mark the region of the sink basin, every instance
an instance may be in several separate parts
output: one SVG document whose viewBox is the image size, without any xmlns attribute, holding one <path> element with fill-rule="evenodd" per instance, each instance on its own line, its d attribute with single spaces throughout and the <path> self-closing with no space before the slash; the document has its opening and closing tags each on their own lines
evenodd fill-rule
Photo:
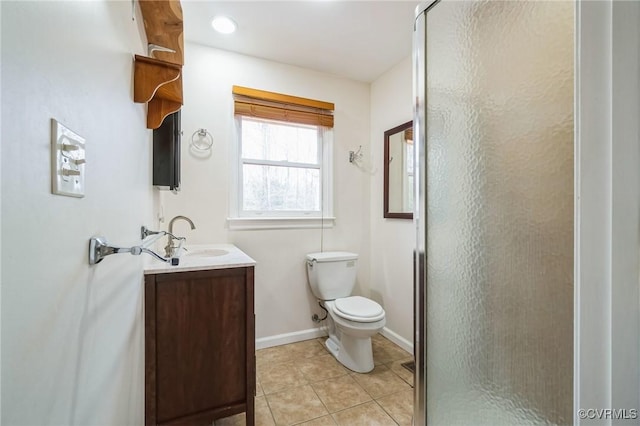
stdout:
<svg viewBox="0 0 640 426">
<path fill-rule="evenodd" d="M 151 261 L 145 264 L 145 275 L 180 272 L 201 271 L 234 268 L 252 267 L 257 263 L 237 247 L 229 243 L 212 243 L 206 244 L 180 245 L 171 259 L 177 261 L 170 264 L 162 262 Z"/>
<path fill-rule="evenodd" d="M 203 249 L 190 249 L 185 252 L 184 255 L 190 257 L 215 257 L 227 255 L 229 252 L 223 249 L 207 248 Z"/>
</svg>

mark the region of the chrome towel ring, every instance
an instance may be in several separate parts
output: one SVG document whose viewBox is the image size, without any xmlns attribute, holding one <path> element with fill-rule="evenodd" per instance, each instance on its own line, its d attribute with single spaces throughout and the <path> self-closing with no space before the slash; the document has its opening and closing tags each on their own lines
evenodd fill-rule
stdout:
<svg viewBox="0 0 640 426">
<path fill-rule="evenodd" d="M 213 137 L 207 129 L 202 128 L 197 130 L 192 134 L 190 144 L 194 149 L 201 151 L 208 151 L 212 148 L 213 142 Z"/>
</svg>

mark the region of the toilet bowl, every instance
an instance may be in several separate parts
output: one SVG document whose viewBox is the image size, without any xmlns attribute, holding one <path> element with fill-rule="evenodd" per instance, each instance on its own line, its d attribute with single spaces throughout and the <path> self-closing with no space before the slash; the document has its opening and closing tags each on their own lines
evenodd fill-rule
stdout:
<svg viewBox="0 0 640 426">
<path fill-rule="evenodd" d="M 324 344 L 327 348 L 342 365 L 356 372 L 365 373 L 374 369 L 371 338 L 385 326 L 386 322 L 384 310 L 375 302 L 360 296 L 354 296 L 325 302 L 329 317 L 329 337 Z M 340 309 L 345 304 L 367 306 L 370 311 L 376 311 L 376 315 L 364 314 L 355 310 Z"/>
<path fill-rule="evenodd" d="M 350 296 L 355 285 L 357 254 L 346 252 L 323 252 L 307 254 L 306 258 L 308 278 L 312 292 L 324 305 L 327 310 L 328 331 L 329 337 L 324 344 L 330 352 L 344 366 L 356 372 L 363 373 L 371 371 L 374 367 L 372 350 L 371 337 L 380 331 L 386 323 L 384 309 L 376 302 L 361 296 Z"/>
</svg>

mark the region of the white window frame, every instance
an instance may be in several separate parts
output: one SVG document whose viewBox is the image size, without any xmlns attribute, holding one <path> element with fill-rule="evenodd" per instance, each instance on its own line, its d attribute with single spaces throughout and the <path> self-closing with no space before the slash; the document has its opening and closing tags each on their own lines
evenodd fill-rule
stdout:
<svg viewBox="0 0 640 426">
<path fill-rule="evenodd" d="M 403 195 L 402 199 L 403 207 L 403 211 L 413 211 L 413 205 L 409 206 L 409 199 L 413 196 L 413 192 L 414 186 L 409 184 L 411 178 L 415 179 L 414 175 L 415 171 L 415 168 L 410 168 L 413 164 L 414 156 L 409 157 L 409 150 L 413 150 L 414 148 L 412 144 L 408 144 L 403 138 L 403 170 L 406 170 L 406 173 L 403 173 Z"/>
<path fill-rule="evenodd" d="M 242 124 L 243 116 L 237 115 L 234 120 L 235 126 L 234 138 L 236 142 L 231 151 L 231 163 L 230 214 L 227 219 L 227 223 L 230 230 L 270 229 L 323 228 L 330 228 L 334 226 L 335 220 L 333 213 L 333 166 L 332 162 L 333 130 L 329 128 L 318 126 L 318 151 L 319 165 L 313 165 L 283 161 L 255 160 L 242 159 Z M 242 176 L 243 164 L 271 165 L 276 166 L 311 168 L 319 169 L 321 190 L 320 211 L 246 211 L 242 209 L 243 202 L 242 193 Z M 277 122 L 279 120 L 263 120 Z"/>
</svg>

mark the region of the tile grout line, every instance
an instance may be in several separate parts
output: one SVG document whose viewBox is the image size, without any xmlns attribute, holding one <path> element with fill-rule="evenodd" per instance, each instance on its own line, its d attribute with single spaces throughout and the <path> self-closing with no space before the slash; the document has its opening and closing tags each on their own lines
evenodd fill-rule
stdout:
<svg viewBox="0 0 640 426">
<path fill-rule="evenodd" d="M 374 401 L 382 411 L 388 415 L 395 424 L 399 426 L 399 424 L 393 416 L 386 410 L 384 408 L 381 404 L 379 404 L 377 400 L 374 400 Z"/>
<path fill-rule="evenodd" d="M 402 361 L 400 360 L 395 360 L 385 364 L 381 364 L 387 366 L 389 369 L 391 371 L 398 377 L 410 386 L 411 386 L 412 390 L 414 387 L 414 385 L 405 379 L 399 374 L 391 368 L 391 364 L 395 363 L 393 362 Z"/>
<path fill-rule="evenodd" d="M 375 401 L 385 413 L 391 417 L 394 422 L 399 425 L 399 423 L 396 419 L 392 414 L 392 413 L 387 410 L 383 405 L 379 403 L 378 399 L 373 400 Z M 394 393 L 380 397 L 381 398 L 385 398 L 390 396 L 399 394 L 404 392 L 406 391 L 400 391 L 395 393 Z"/>
<path fill-rule="evenodd" d="M 328 415 L 332 415 L 331 414 L 325 404 L 317 393 L 315 389 L 313 388 L 312 384 L 308 384 L 308 385 L 312 390 L 325 409 L 327 413 L 320 416 L 305 420 L 305 421 L 297 423 L 298 424 L 311 421 L 325 416 L 328 414 Z"/>
<path fill-rule="evenodd" d="M 264 394 L 264 398 L 266 403 L 274 425 L 278 425 L 277 424 L 275 420 L 275 417 L 272 410 L 270 406 L 270 404 L 266 394 Z M 255 412 L 255 402 L 254 404 L 254 414 Z"/>
<path fill-rule="evenodd" d="M 356 379 L 356 375 L 360 374 L 364 374 L 362 373 L 349 373 L 352 377 L 361 388 L 370 396 L 372 400 L 376 400 L 379 398 L 387 397 L 387 396 L 398 393 L 403 391 L 393 392 L 386 394 L 381 395 L 376 398 L 374 398 L 372 394 Z M 409 386 L 412 391 L 413 389 L 413 385 L 409 384 L 406 380 L 403 379 L 394 372 L 395 376 L 399 378 L 401 381 Z M 392 371 L 391 368 L 387 367 L 388 371 Z M 386 367 L 385 363 L 380 365 L 382 365 Z"/>
<path fill-rule="evenodd" d="M 370 399 L 372 400 L 368 401 L 354 405 L 354 406 L 340 410 L 330 414 L 331 416 L 334 420 L 335 423 L 339 425 L 337 421 L 334 416 L 336 414 L 356 408 L 370 403 L 372 402 L 376 404 L 384 413 L 388 415 L 391 420 L 397 425 L 399 425 L 397 421 L 381 406 L 378 403 L 375 399 Z"/>
<path fill-rule="evenodd" d="M 371 400 L 374 400 L 374 398 L 368 390 L 355 378 L 354 374 L 350 373 L 349 372 L 349 376 L 355 381 L 357 385 L 361 387 L 365 393 L 369 396 Z M 357 374 L 362 374 L 360 373 L 354 373 Z"/>
</svg>

